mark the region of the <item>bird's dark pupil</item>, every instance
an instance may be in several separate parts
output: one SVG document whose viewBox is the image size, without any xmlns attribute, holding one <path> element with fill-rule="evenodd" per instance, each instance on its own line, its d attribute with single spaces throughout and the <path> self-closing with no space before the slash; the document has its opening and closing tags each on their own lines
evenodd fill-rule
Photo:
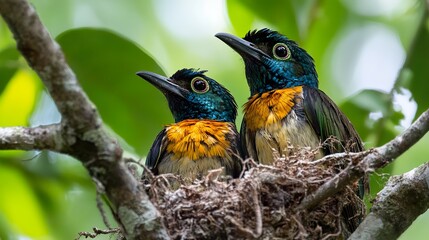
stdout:
<svg viewBox="0 0 429 240">
<path fill-rule="evenodd" d="M 206 85 L 205 81 L 201 80 L 198 80 L 194 82 L 194 89 L 199 90 L 197 91 L 202 91 L 206 89 Z"/>
<path fill-rule="evenodd" d="M 286 57 L 287 55 L 287 50 L 285 46 L 278 46 L 275 51 L 276 55 L 279 57 Z"/>
</svg>

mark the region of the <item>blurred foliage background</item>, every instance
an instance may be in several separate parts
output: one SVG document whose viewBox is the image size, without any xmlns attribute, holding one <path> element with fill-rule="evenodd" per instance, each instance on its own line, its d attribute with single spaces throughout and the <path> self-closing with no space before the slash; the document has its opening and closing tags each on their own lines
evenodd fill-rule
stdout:
<svg viewBox="0 0 429 240">
<path fill-rule="evenodd" d="M 287 1 L 215 0 L 208 1 L 188 0 L 177 1 L 159 0 L 133 0 L 125 1 L 103 0 L 32 0 L 33 4 L 47 28 L 60 44 L 69 63 L 76 73 L 83 87 L 98 108 L 109 130 L 118 137 L 129 155 L 143 159 L 156 135 L 164 125 L 173 122 L 165 100 L 160 92 L 134 75 L 138 70 L 147 70 L 171 76 L 178 69 L 188 67 L 208 69 L 208 75 L 229 87 L 240 107 L 249 96 L 241 58 L 223 43 L 213 36 L 218 32 L 228 32 L 241 36 L 251 29 L 267 27 L 277 30 L 295 40 L 314 57 L 320 77 L 320 86 L 349 116 L 364 140 L 367 148 L 381 145 L 398 134 L 429 106 L 428 82 L 429 30 L 428 14 L 423 0 L 331 0 L 291 0 Z M 49 152 L 1 151 L 0 156 L 0 239 L 74 239 L 79 231 L 90 231 L 92 227 L 105 228 L 96 206 L 94 184 L 80 163 L 73 158 Z M 60 116 L 37 76 L 31 70 L 17 51 L 12 36 L 2 19 L 0 25 L 0 126 L 34 126 L 59 122 Z M 381 189 L 389 176 L 410 170 L 428 160 L 429 135 L 391 165 L 373 175 L 371 181 L 372 192 L 369 201 Z M 418 218 L 410 229 L 402 235 L 400 239 L 421 239 L 428 234 L 429 213 Z M 106 235 L 97 239 L 110 239 Z M 241 114 L 236 123 L 241 122 Z"/>
</svg>

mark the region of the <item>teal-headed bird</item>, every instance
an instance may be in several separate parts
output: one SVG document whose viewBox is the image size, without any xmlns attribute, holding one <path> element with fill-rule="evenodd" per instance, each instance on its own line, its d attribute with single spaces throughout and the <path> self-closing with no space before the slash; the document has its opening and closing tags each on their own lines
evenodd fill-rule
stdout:
<svg viewBox="0 0 429 240">
<path fill-rule="evenodd" d="M 200 71 L 193 69 L 181 69 L 169 78 L 150 72 L 140 71 L 136 74 L 156 87 L 165 95 L 170 109 L 176 122 L 166 126 L 157 136 L 147 156 L 145 164 L 155 175 L 169 173 L 177 174 L 184 178 L 193 180 L 206 175 L 209 170 L 224 167 L 224 174 L 238 177 L 241 170 L 241 165 L 239 145 L 239 136 L 234 123 L 237 113 L 236 102 L 228 90 L 214 80 L 206 76 L 204 71 Z"/>
<path fill-rule="evenodd" d="M 360 137 L 349 120 L 332 100 L 322 91 L 318 89 L 318 77 L 312 57 L 294 42 L 278 32 L 266 29 L 251 31 L 242 39 L 227 33 L 219 33 L 215 35 L 242 56 L 245 66 L 245 73 L 251 96 L 244 107 L 244 115 L 241 130 L 241 142 L 246 157 L 250 157 L 263 164 L 270 164 L 274 161 L 273 149 L 281 156 L 290 155 L 294 148 L 309 147 L 316 149 L 319 145 L 332 136 L 340 142 L 329 144 L 325 144 L 316 157 L 320 158 L 329 154 L 346 151 L 357 152 L 364 150 Z M 343 214 L 347 219 L 349 232 L 353 232 L 359 223 L 359 215 L 361 218 L 361 208 L 346 205 Z M 356 185 L 356 193 L 362 197 L 364 192 L 364 184 Z"/>
</svg>

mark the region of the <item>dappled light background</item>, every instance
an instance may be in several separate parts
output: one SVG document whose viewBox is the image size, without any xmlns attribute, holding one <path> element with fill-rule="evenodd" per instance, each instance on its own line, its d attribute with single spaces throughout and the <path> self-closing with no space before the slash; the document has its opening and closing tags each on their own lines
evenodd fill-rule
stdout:
<svg viewBox="0 0 429 240">
<path fill-rule="evenodd" d="M 219 81 L 232 92 L 241 108 L 249 96 L 241 57 L 214 36 L 217 32 L 227 32 L 241 36 L 252 29 L 267 27 L 277 30 L 296 41 L 314 57 L 319 75 L 320 86 L 342 109 L 350 118 L 364 140 L 367 148 L 379 146 L 391 139 L 412 123 L 415 117 L 429 106 L 429 96 L 425 91 L 429 74 L 426 56 L 429 56 L 429 22 L 424 20 L 424 0 L 366 0 L 362 1 L 344 0 L 323 1 L 317 0 L 289 1 L 213 0 L 209 1 L 191 0 L 174 1 L 162 0 L 133 0 L 125 1 L 103 0 L 32 0 L 33 4 L 47 28 L 60 44 L 68 61 L 88 95 L 97 106 L 109 131 L 119 139 L 127 154 L 142 161 L 156 135 L 164 125 L 174 122 L 162 93 L 134 75 L 139 70 L 152 71 L 170 76 L 180 68 L 197 68 L 209 70 L 207 75 Z M 91 227 L 106 228 L 96 207 L 95 185 L 79 162 L 67 156 L 46 152 L 1 151 L 0 156 L 0 239 L 74 239 L 80 231 L 91 231 Z M 33 126 L 58 122 L 61 118 L 48 94 L 44 92 L 42 84 L 15 49 L 15 43 L 4 22 L 0 20 L 0 126 Z M 389 176 L 411 170 L 428 160 L 429 137 L 427 136 L 393 164 L 373 175 L 371 183 L 372 191 L 367 204 L 383 186 Z M 418 218 L 411 228 L 402 235 L 400 239 L 421 239 L 428 234 L 429 213 Z M 400 70 L 406 61 L 408 65 L 399 77 Z M 241 111 L 236 124 L 240 125 L 242 116 Z M 110 239 L 107 235 L 96 239 Z M 115 224 L 109 213 L 110 223 Z"/>
</svg>

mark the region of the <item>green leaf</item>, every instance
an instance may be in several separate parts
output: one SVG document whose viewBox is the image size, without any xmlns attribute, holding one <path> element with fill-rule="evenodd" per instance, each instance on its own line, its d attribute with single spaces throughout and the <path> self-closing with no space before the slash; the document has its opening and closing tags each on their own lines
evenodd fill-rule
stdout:
<svg viewBox="0 0 429 240">
<path fill-rule="evenodd" d="M 308 29 L 302 45 L 311 55 L 314 58 L 317 70 L 319 74 L 320 88 L 329 94 L 334 99 L 341 96 L 341 92 L 338 84 L 331 80 L 330 79 L 332 75 L 330 75 L 331 69 L 331 62 L 325 60 L 331 58 L 332 53 L 336 48 L 331 47 L 341 31 L 347 23 L 346 19 L 349 14 L 349 10 L 344 7 L 342 1 L 336 0 L 331 1 L 314 1 L 313 5 L 308 15 Z"/>
<path fill-rule="evenodd" d="M 361 108 L 365 109 L 369 112 L 382 112 L 383 114 L 387 114 L 390 110 L 391 102 L 391 98 L 389 94 L 390 93 L 383 92 L 376 90 L 370 89 L 366 89 L 361 91 L 352 97 L 351 100 L 352 101 Z"/>
<path fill-rule="evenodd" d="M 389 93 L 368 89 L 360 92 L 352 97 L 341 105 L 341 108 L 351 121 L 363 140 L 369 140 L 371 134 L 370 145 L 373 146 L 378 146 L 385 143 L 395 137 L 397 133 L 395 127 L 395 126 L 399 125 L 400 120 L 404 117 L 402 113 L 397 111 L 393 107 L 391 95 Z M 376 120 L 371 120 L 374 124 L 367 124 L 369 118 L 369 114 L 375 112 L 382 112 L 382 117 Z"/>
<path fill-rule="evenodd" d="M 240 3 L 240 1 L 228 0 L 227 1 L 227 9 L 230 20 L 235 31 L 239 36 L 243 36 L 251 29 L 252 25 L 255 20 L 255 16 L 252 11 L 247 8 L 244 4 Z"/>
<path fill-rule="evenodd" d="M 417 111 L 415 117 L 416 118 L 427 109 L 429 108 L 429 96 L 427 92 L 427 85 L 429 73 L 428 61 L 427 59 L 429 55 L 429 14 L 426 10 L 426 13 L 423 18 L 411 48 L 408 54 L 407 61 L 404 68 L 401 72 L 400 78 L 398 81 L 397 86 L 402 86 L 407 88 L 411 91 L 412 95 L 418 106 Z"/>
<path fill-rule="evenodd" d="M 8 27 L 6 23 L 7 22 L 1 21 L 0 24 L 0 49 L 2 49 L 2 50 L 11 46 L 12 45 L 16 46 L 15 45 L 15 42 L 11 32 Z"/>
<path fill-rule="evenodd" d="M 36 195 L 31 188 L 31 184 L 20 169 L 14 166 L 10 166 L 4 163 L 9 159 L 0 158 L 0 196 L 7 196 L 0 198 L 0 210 L 1 214 L 12 228 L 17 231 L 17 234 L 33 239 L 39 239 L 48 236 L 50 233 L 44 214 Z"/>
<path fill-rule="evenodd" d="M 163 125 L 173 121 L 165 99 L 161 92 L 134 74 L 141 70 L 151 71 L 165 75 L 161 68 L 145 51 L 126 39 L 112 32 L 106 30 L 87 28 L 82 28 L 68 31 L 60 35 L 57 39 L 61 46 L 69 63 L 76 74 L 83 88 L 97 107 L 105 123 L 106 123 L 140 154 L 146 153 L 150 147 L 157 133 L 162 129 Z"/>
<path fill-rule="evenodd" d="M 345 21 L 348 14 L 348 11 L 340 1 L 335 0 L 333 1 L 314 1 L 312 8 L 309 13 L 308 18 L 308 35 L 305 37 L 304 46 L 306 49 L 311 50 L 313 56 L 317 62 L 321 61 L 323 54 L 332 40 L 342 28 L 346 21 Z"/>
<path fill-rule="evenodd" d="M 34 73 L 26 70 L 20 70 L 11 78 L 0 97 L 0 126 L 27 126 L 31 115 L 41 92 L 40 81 Z"/>
<path fill-rule="evenodd" d="M 14 75 L 18 68 L 18 62 L 19 54 L 15 47 L 9 47 L 0 51 L 0 94 L 2 93 L 5 87 L 10 79 Z"/>
<path fill-rule="evenodd" d="M 81 27 L 97 27 L 108 28 L 135 40 L 140 40 L 143 33 L 147 35 L 148 30 L 156 29 L 156 11 L 153 10 L 152 1 L 132 0 L 127 0 L 126 2 L 114 0 L 93 0 L 89 1 L 73 0 L 49 1 L 43 0 L 33 0 L 31 1 L 38 13 L 42 21 L 52 35 L 56 37 L 65 31 Z"/>
<path fill-rule="evenodd" d="M 12 230 L 7 221 L 7 220 L 3 214 L 4 213 L 0 213 L 0 239 L 8 239 L 13 231 Z"/>
<path fill-rule="evenodd" d="M 236 31 L 240 33 L 243 32 L 243 27 L 247 28 L 251 26 L 250 21 L 254 19 L 245 11 L 249 10 L 253 12 L 253 14 L 277 28 L 277 30 L 285 34 L 292 39 L 299 41 L 300 39 L 294 5 L 294 1 L 287 1 L 267 0 L 263 2 L 250 0 L 228 0 L 227 3 L 230 19 Z M 237 4 L 244 5 L 241 9 Z M 251 29 L 245 29 L 246 32 Z"/>
<path fill-rule="evenodd" d="M 373 112 L 383 112 L 384 116 L 388 108 L 387 104 L 391 104 L 389 100 L 390 99 L 389 94 L 375 90 L 364 90 L 349 98 L 345 103 L 341 104 L 341 108 L 351 121 L 356 129 L 360 135 L 362 139 L 367 139 L 372 130 L 366 123 L 370 113 Z"/>
</svg>

